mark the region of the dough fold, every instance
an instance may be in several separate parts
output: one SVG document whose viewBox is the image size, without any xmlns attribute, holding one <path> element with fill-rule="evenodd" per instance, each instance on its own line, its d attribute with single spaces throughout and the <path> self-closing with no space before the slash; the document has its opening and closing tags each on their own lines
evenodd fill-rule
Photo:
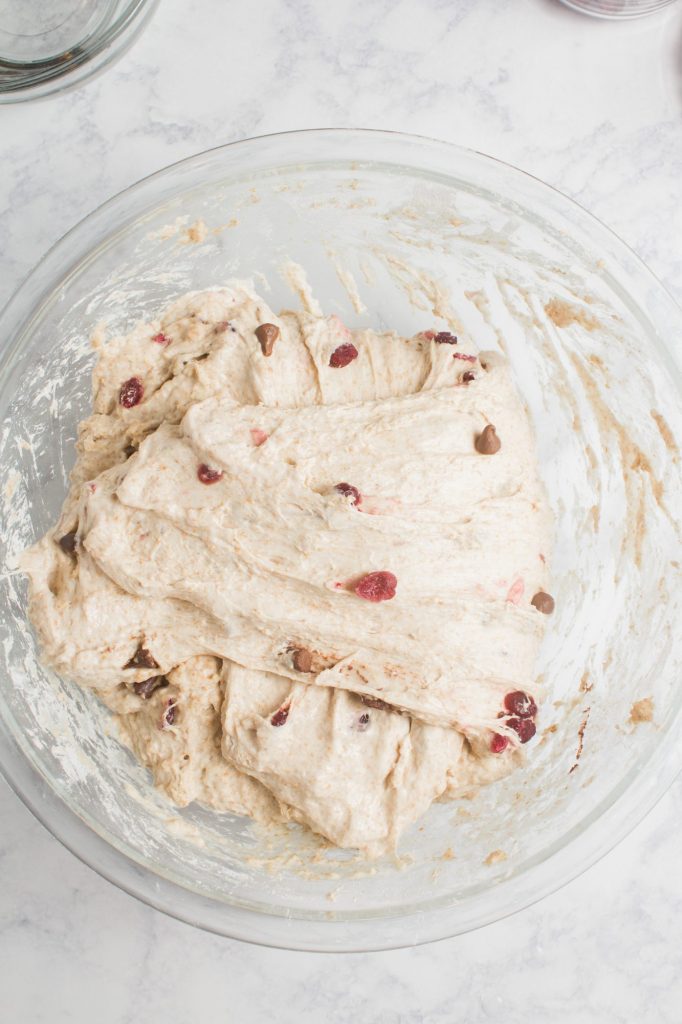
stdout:
<svg viewBox="0 0 682 1024">
<path fill-rule="evenodd" d="M 530 425 L 504 359 L 430 330 L 407 340 L 392 332 L 349 331 L 337 317 L 273 311 L 243 282 L 183 296 L 163 316 L 101 346 L 93 377 L 93 415 L 80 426 L 71 488 L 56 529 L 22 556 L 30 581 L 30 616 L 49 665 L 95 692 L 118 717 L 120 736 L 179 807 L 195 800 L 213 808 L 268 821 L 298 820 L 339 846 L 360 848 L 372 857 L 395 847 L 401 833 L 433 803 L 504 774 L 520 760 L 519 737 L 509 725 L 504 696 L 519 689 L 538 699 L 533 668 L 545 621 L 530 599 L 548 585 L 550 514 L 537 471 Z M 375 573 L 392 574 L 396 592 L 377 602 L 363 599 L 361 581 Z M 265 355 L 255 330 L 264 323 L 279 329 L 271 354 Z M 485 454 L 478 439 L 491 423 L 502 445 Z M 345 345 L 357 354 L 343 366 L 332 355 Z M 132 378 L 136 403 L 121 401 Z M 505 750 L 491 751 L 494 736 L 506 739 Z"/>
</svg>

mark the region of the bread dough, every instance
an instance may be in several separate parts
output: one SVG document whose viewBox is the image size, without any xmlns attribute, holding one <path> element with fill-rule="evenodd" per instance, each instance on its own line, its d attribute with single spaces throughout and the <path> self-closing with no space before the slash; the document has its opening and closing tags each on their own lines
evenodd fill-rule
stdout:
<svg viewBox="0 0 682 1024">
<path fill-rule="evenodd" d="M 57 528 L 26 553 L 21 564 L 30 577 L 30 616 L 50 666 L 96 692 L 118 717 L 121 735 L 172 801 L 181 806 L 193 801 L 263 820 L 297 820 L 337 844 L 380 855 L 436 799 L 452 796 L 507 772 L 519 761 L 519 737 L 504 706 L 505 695 L 518 690 L 536 696 L 532 667 L 546 620 L 530 600 L 547 586 L 551 519 L 536 468 L 531 430 L 505 360 L 493 353 L 478 355 L 469 342 L 427 331 L 407 340 L 392 332 L 349 331 L 337 317 L 298 312 L 273 313 L 246 283 L 231 282 L 227 287 L 183 296 L 158 320 L 102 345 L 94 372 L 94 414 L 80 426 L 72 485 Z M 394 596 L 374 603 L 358 595 L 358 582 L 372 573 L 391 573 L 397 582 Z M 479 440 L 490 423 L 502 443 L 498 451 L 482 453 Z M 268 356 L 255 330 L 266 323 L 280 330 Z M 133 404 L 121 404 L 122 387 L 134 377 Z M 75 532 L 75 551 L 58 541 Z M 502 738 L 500 753 L 491 751 L 492 737 Z"/>
</svg>

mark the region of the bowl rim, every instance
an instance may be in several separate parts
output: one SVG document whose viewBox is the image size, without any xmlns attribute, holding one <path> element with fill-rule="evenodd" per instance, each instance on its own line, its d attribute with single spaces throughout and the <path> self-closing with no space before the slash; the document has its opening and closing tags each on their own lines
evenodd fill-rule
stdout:
<svg viewBox="0 0 682 1024">
<path fill-rule="evenodd" d="M 47 830 L 84 863 L 112 883 L 147 904 L 178 919 L 219 934 L 266 946 L 314 951 L 347 952 L 401 948 L 471 931 L 522 910 L 567 884 L 617 845 L 643 818 L 668 789 L 682 767 L 682 751 L 677 753 L 676 738 L 682 737 L 682 716 L 679 703 L 662 741 L 645 759 L 646 770 L 614 787 L 585 820 L 562 837 L 562 846 L 544 852 L 544 861 L 526 864 L 524 871 L 489 888 L 498 896 L 514 882 L 518 890 L 483 913 L 461 913 L 467 901 L 437 909 L 419 910 L 381 919 L 385 931 L 380 939 L 374 934 L 377 918 L 315 921 L 305 917 L 282 917 L 219 902 L 160 875 L 108 841 L 74 811 L 46 781 L 8 730 L 12 757 L 0 762 L 0 770 L 12 790 Z M 371 138 L 429 148 L 500 168 L 542 192 L 547 191 L 627 252 L 639 274 L 644 274 L 665 298 L 682 325 L 682 311 L 668 291 L 636 253 L 596 217 L 551 185 L 511 164 L 475 150 L 416 134 L 371 129 L 319 128 L 265 134 L 220 145 L 184 158 L 140 179 L 95 208 L 54 243 L 21 282 L 0 313 L 0 335 L 11 337 L 0 358 L 0 374 L 10 373 L 21 346 L 21 328 L 26 326 L 55 285 L 41 286 L 41 279 L 57 261 L 64 278 L 83 261 L 82 245 L 72 245 L 130 197 L 143 198 L 151 185 L 203 160 L 279 140 L 333 138 L 339 140 Z M 124 220 L 123 226 L 143 216 L 144 204 Z M 595 824 L 609 818 L 611 827 L 597 836 Z M 180 893 L 188 906 L 177 906 Z M 72 251 L 77 254 L 71 259 L 61 255 Z M 535 879 L 532 889 L 528 886 L 529 874 Z M 29 317 L 21 310 L 28 301 Z M 412 925 L 406 938 L 406 921 Z"/>
</svg>

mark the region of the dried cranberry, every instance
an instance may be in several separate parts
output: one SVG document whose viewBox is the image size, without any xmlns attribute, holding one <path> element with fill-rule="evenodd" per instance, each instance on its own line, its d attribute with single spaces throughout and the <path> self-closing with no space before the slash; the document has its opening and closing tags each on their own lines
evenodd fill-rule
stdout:
<svg viewBox="0 0 682 1024">
<path fill-rule="evenodd" d="M 352 343 L 344 343 L 336 348 L 331 355 L 329 362 L 329 366 L 335 368 L 342 368 L 348 365 L 358 357 L 358 351 Z"/>
<path fill-rule="evenodd" d="M 507 726 L 515 731 L 519 737 L 521 744 L 525 744 L 532 739 L 536 732 L 536 727 L 534 722 L 529 718 L 512 718 L 507 721 Z"/>
<path fill-rule="evenodd" d="M 462 376 L 462 382 L 466 384 L 470 383 L 476 379 L 475 374 L 471 371 L 466 371 Z"/>
<path fill-rule="evenodd" d="M 361 495 L 357 488 L 347 483 L 343 482 L 334 486 L 336 491 L 345 497 L 350 497 L 352 505 L 357 506 L 361 499 Z"/>
<path fill-rule="evenodd" d="M 166 335 L 162 332 L 159 332 L 151 338 L 151 341 L 164 347 L 170 344 L 172 339 Z"/>
<path fill-rule="evenodd" d="M 289 713 L 289 705 L 285 705 L 277 710 L 272 716 L 270 721 L 272 726 L 277 727 L 283 726 L 287 721 Z"/>
<path fill-rule="evenodd" d="M 435 335 L 434 341 L 438 344 L 446 344 L 453 345 L 457 344 L 458 338 L 449 332 L 440 332 Z"/>
<path fill-rule="evenodd" d="M 204 484 L 209 485 L 219 481 L 223 476 L 223 471 L 211 468 L 207 465 L 203 463 L 199 465 L 197 472 L 197 476 L 200 482 Z"/>
<path fill-rule="evenodd" d="M 265 443 L 268 439 L 268 436 L 266 432 L 259 428 L 250 428 L 250 434 L 252 443 L 255 447 L 259 447 Z"/>
<path fill-rule="evenodd" d="M 531 718 L 535 716 L 537 712 L 537 706 L 532 696 L 524 691 L 517 690 L 507 693 L 504 698 L 504 708 L 511 714 L 522 719 Z"/>
<path fill-rule="evenodd" d="M 174 724 L 176 718 L 177 706 L 172 698 L 168 700 L 166 709 L 162 717 L 161 725 L 161 729 L 163 729 Z"/>
<path fill-rule="evenodd" d="M 498 733 L 494 733 L 490 742 L 490 748 L 491 752 L 496 754 L 500 753 L 506 749 L 509 743 L 509 738 Z"/>
<path fill-rule="evenodd" d="M 141 380 L 137 377 L 132 377 L 121 385 L 119 393 L 119 404 L 125 408 L 130 408 L 136 406 L 142 401 L 144 394 L 144 386 Z"/>
<path fill-rule="evenodd" d="M 477 357 L 475 355 L 471 355 L 464 353 L 458 352 L 453 353 L 453 358 L 469 362 L 476 362 Z"/>
<path fill-rule="evenodd" d="M 149 650 L 140 644 L 131 659 L 124 665 L 124 669 L 135 668 L 159 668 L 159 665 Z"/>
<path fill-rule="evenodd" d="M 519 604 L 523 595 L 525 589 L 525 585 L 522 579 L 518 578 L 513 583 L 509 589 L 506 598 L 507 602 L 517 605 Z"/>
<path fill-rule="evenodd" d="M 141 682 L 135 682 L 133 685 L 134 692 L 139 696 L 146 700 L 150 698 L 153 693 L 158 689 L 168 686 L 169 682 L 166 676 L 162 675 L 157 675 L 149 678 Z"/>
<path fill-rule="evenodd" d="M 356 585 L 354 589 L 356 594 L 365 600 L 375 603 L 391 599 L 396 595 L 397 579 L 393 573 L 386 571 L 377 571 L 364 576 Z"/>
</svg>

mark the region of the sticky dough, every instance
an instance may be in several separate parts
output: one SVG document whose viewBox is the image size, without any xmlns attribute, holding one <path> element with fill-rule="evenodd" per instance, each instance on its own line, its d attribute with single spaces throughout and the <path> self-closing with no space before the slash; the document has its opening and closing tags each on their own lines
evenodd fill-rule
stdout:
<svg viewBox="0 0 682 1024">
<path fill-rule="evenodd" d="M 97 694 L 117 716 L 121 736 L 176 805 L 193 801 L 264 821 L 296 820 L 338 844 L 381 855 L 434 800 L 451 797 L 503 775 L 520 761 L 519 738 L 505 716 L 504 695 L 519 690 L 537 696 L 532 669 L 546 619 L 530 602 L 548 584 L 550 519 L 526 414 L 501 356 L 476 352 L 466 339 L 442 344 L 428 331 L 409 339 L 369 330 L 349 331 L 337 317 L 273 311 L 243 282 L 183 296 L 158 320 L 102 345 L 94 372 L 93 413 L 80 427 L 72 486 L 57 527 L 24 555 L 22 565 L 30 578 L 30 615 L 49 665 Z M 380 571 L 398 579 L 394 597 L 372 603 L 356 593 L 359 580 Z M 133 376 L 144 386 L 142 400 L 128 409 L 120 403 L 121 386 Z M 496 427 L 501 450 L 482 455 L 475 442 L 489 423 Z M 271 354 L 265 356 L 255 332 L 265 322 L 280 329 Z M 329 365 L 332 352 L 351 343 L 358 355 L 344 367 Z M 64 551 L 58 540 L 76 531 L 75 552 Z M 507 743 L 499 754 L 490 749 L 495 735 Z"/>
</svg>

